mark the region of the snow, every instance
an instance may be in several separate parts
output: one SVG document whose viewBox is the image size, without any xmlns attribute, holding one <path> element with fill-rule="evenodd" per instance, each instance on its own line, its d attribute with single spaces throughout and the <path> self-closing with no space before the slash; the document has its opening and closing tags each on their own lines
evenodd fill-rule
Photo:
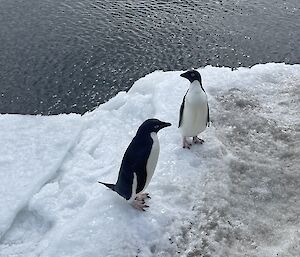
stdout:
<svg viewBox="0 0 300 257">
<path fill-rule="evenodd" d="M 76 140 L 81 127 L 77 125 L 78 117 L 74 115 L 62 115 L 55 117 L 51 117 L 11 115 L 0 115 L 0 122 L 1 126 L 0 133 L 0 164 L 1 184 L 0 191 L 1 195 L 0 202 L 0 209 L 2 210 L 0 218 L 0 238 L 9 227 L 14 219 L 17 213 L 26 205 L 28 200 L 46 183 L 53 177 Z"/>
<path fill-rule="evenodd" d="M 300 65 L 274 64 L 270 63 L 232 71 L 228 68 L 205 67 L 198 69 L 202 76 L 203 85 L 208 95 L 212 124 L 202 134 L 205 144 L 193 146 L 191 150 L 181 149 L 181 138 L 177 127 L 179 110 L 182 98 L 188 86 L 188 81 L 180 77 L 181 71 L 156 71 L 135 82 L 128 93 L 122 92 L 95 110 L 82 116 L 73 114 L 47 117 L 41 116 L 0 115 L 1 132 L 0 141 L 0 193 L 0 256 L 17 257 L 21 256 L 62 257 L 137 256 L 141 257 L 156 256 L 237 256 L 276 256 L 289 257 L 300 256 L 300 176 L 299 172 L 300 132 Z M 116 181 L 122 156 L 138 127 L 144 120 L 155 116 L 174 125 L 159 131 L 160 153 L 157 167 L 147 190 L 152 197 L 149 201 L 150 208 L 144 213 L 134 209 L 115 193 L 97 183 L 98 179 L 111 184 Z"/>
</svg>

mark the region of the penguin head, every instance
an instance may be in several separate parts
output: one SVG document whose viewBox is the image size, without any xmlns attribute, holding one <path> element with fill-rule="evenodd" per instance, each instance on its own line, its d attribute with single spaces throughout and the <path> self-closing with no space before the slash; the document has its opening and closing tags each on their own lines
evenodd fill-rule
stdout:
<svg viewBox="0 0 300 257">
<path fill-rule="evenodd" d="M 190 70 L 186 72 L 181 74 L 180 76 L 185 78 L 189 80 L 190 82 L 191 83 L 195 81 L 195 80 L 199 81 L 200 85 L 202 85 L 202 82 L 200 73 L 196 70 Z"/>
<path fill-rule="evenodd" d="M 157 133 L 160 129 L 170 126 L 171 126 L 171 123 L 161 121 L 153 118 L 154 119 L 148 119 L 142 123 L 137 132 L 137 134 L 150 134 L 153 132 Z"/>
</svg>

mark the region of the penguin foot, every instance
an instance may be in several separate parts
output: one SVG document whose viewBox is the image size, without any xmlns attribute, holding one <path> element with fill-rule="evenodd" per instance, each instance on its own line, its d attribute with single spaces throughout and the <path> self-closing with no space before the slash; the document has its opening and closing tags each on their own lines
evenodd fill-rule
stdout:
<svg viewBox="0 0 300 257">
<path fill-rule="evenodd" d="M 194 137 L 193 138 L 193 143 L 196 144 L 203 144 L 204 142 L 204 140 L 199 138 L 196 136 Z"/>
<path fill-rule="evenodd" d="M 183 148 L 184 148 L 191 149 L 189 148 L 193 145 L 187 141 L 186 137 L 183 137 Z"/>
<path fill-rule="evenodd" d="M 148 208 L 149 206 L 145 204 L 145 200 L 144 199 L 140 200 L 136 198 L 131 204 L 133 207 L 141 211 L 145 211 L 144 207 L 145 208 Z"/>
<path fill-rule="evenodd" d="M 151 198 L 150 196 L 149 193 L 140 193 L 138 194 L 137 194 L 135 199 L 138 200 L 152 199 Z"/>
<path fill-rule="evenodd" d="M 183 144 L 183 148 L 191 149 L 189 148 L 191 148 L 191 144 L 187 143 L 189 144 Z"/>
</svg>

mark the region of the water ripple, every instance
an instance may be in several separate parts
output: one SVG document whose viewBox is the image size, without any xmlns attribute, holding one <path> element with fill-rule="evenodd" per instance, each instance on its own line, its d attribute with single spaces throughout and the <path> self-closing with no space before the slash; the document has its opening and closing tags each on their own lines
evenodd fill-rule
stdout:
<svg viewBox="0 0 300 257">
<path fill-rule="evenodd" d="M 0 113 L 31 113 L 54 114 L 64 112 L 76 112 L 83 113 L 94 108 L 120 91 L 129 89 L 133 82 L 148 73 L 158 69 L 175 70 L 208 65 L 236 67 L 241 66 L 251 66 L 257 63 L 276 62 L 297 63 L 300 59 L 299 40 L 300 42 L 300 4 L 298 0 L 274 1 L 263 0 L 243 1 L 230 0 L 226 1 L 218 0 L 188 1 L 184 0 L 170 1 L 157 0 L 149 1 L 67 0 L 21 1 L 1 0 L 0 5 L 0 60 L 1 64 L 0 77 L 1 92 Z"/>
</svg>

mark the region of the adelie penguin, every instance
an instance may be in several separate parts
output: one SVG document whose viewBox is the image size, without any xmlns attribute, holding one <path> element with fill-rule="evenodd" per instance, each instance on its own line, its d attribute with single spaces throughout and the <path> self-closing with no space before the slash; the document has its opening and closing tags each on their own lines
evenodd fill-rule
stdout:
<svg viewBox="0 0 300 257">
<path fill-rule="evenodd" d="M 158 159 L 160 148 L 157 133 L 160 129 L 171 126 L 171 123 L 163 122 L 157 119 L 149 119 L 144 121 L 138 129 L 136 135 L 132 140 L 124 154 L 116 184 L 112 184 L 99 182 L 117 193 L 124 198 L 134 207 L 140 210 L 146 210 L 143 208 L 150 207 L 145 204 L 145 199 L 150 198 L 149 194 L 144 192 L 150 181 L 153 175 Z"/>
<path fill-rule="evenodd" d="M 199 134 L 204 131 L 209 124 L 209 109 L 207 97 L 206 93 L 202 85 L 202 81 L 200 73 L 196 70 L 190 70 L 180 75 L 180 76 L 189 80 L 190 84 L 188 89 L 184 97 L 180 108 L 179 123 L 179 128 L 182 135 L 183 148 L 190 148 L 192 144 L 188 141 L 187 137 L 192 137 L 192 142 L 196 144 L 201 144 L 205 141 L 197 137 Z"/>
</svg>

